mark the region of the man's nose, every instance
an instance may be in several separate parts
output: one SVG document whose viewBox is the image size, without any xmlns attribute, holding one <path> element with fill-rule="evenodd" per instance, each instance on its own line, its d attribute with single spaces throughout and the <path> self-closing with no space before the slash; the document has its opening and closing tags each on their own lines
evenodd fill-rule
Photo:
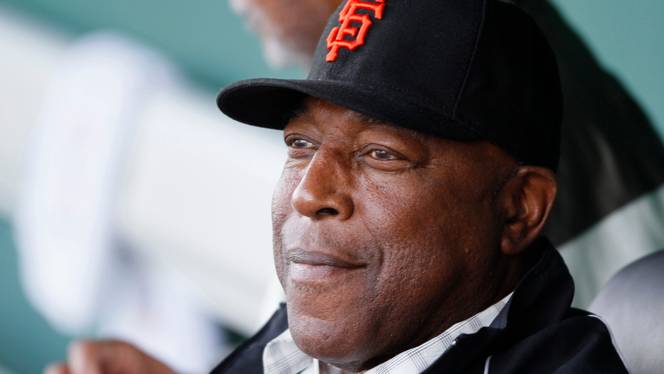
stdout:
<svg viewBox="0 0 664 374">
<path fill-rule="evenodd" d="M 348 174 L 350 166 L 347 167 L 333 156 L 319 151 L 309 163 L 302 178 L 293 193 L 291 202 L 294 209 L 301 214 L 315 220 L 330 219 L 346 220 L 352 216 L 354 208 L 353 201 L 349 193 Z"/>
</svg>

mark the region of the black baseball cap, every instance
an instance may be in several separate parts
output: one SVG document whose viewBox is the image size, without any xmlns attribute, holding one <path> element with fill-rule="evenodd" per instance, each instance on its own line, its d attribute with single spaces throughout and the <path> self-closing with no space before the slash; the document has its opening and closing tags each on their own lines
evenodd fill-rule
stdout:
<svg viewBox="0 0 664 374">
<path fill-rule="evenodd" d="M 524 12 L 514 5 L 496 0 L 345 0 L 331 17 L 317 47 L 309 75 L 305 80 L 257 79 L 239 81 L 224 88 L 216 100 L 221 111 L 237 121 L 266 128 L 283 129 L 306 97 L 320 98 L 382 121 L 428 134 L 461 141 L 489 141 L 502 148 L 522 163 L 547 167 L 555 171 L 558 163 L 562 109 L 562 96 L 556 60 L 553 51 L 535 22 Z"/>
</svg>

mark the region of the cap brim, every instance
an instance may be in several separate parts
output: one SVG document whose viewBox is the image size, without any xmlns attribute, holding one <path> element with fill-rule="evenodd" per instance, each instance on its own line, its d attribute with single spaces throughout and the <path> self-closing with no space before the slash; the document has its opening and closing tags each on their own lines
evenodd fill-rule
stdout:
<svg viewBox="0 0 664 374">
<path fill-rule="evenodd" d="M 309 97 L 319 98 L 363 114 L 377 120 L 418 131 L 459 140 L 477 140 L 482 139 L 473 128 L 466 123 L 460 123 L 440 114 L 437 110 L 426 108 L 419 103 L 388 95 L 378 95 L 373 90 L 345 82 L 317 80 L 252 79 L 237 82 L 223 89 L 217 97 L 217 104 L 220 110 L 228 116 L 240 122 L 255 126 L 274 129 L 283 129 L 293 115 L 299 109 L 304 98 Z"/>
</svg>

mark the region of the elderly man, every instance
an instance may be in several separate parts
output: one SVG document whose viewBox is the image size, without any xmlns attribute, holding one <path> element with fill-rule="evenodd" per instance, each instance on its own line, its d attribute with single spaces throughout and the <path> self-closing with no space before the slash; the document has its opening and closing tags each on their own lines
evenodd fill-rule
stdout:
<svg viewBox="0 0 664 374">
<path fill-rule="evenodd" d="M 530 18 L 513 6 L 496 0 L 346 0 L 333 15 L 316 50 L 309 79 L 297 81 L 263 79 L 240 82 L 224 89 L 217 100 L 222 111 L 235 119 L 255 126 L 282 129 L 289 155 L 273 199 L 274 262 L 288 301 L 264 327 L 213 371 L 220 373 L 312 373 L 335 372 L 408 373 L 432 372 L 449 373 L 626 373 L 603 322 L 586 312 L 570 308 L 574 283 L 558 253 L 540 233 L 555 200 L 561 102 L 556 63 L 548 44 Z M 128 347 L 88 346 L 73 357 L 78 370 L 118 367 L 118 362 L 132 358 L 123 371 L 168 372 L 164 366 Z"/>
<path fill-rule="evenodd" d="M 309 79 L 303 81 L 255 80 L 240 82 L 225 89 L 217 100 L 222 111 L 241 122 L 264 127 L 283 129 L 289 157 L 274 196 L 273 211 L 275 264 L 288 302 L 261 331 L 217 368 L 218 372 L 312 373 L 321 371 L 374 372 L 625 372 L 602 321 L 569 307 L 573 292 L 572 280 L 558 253 L 540 233 L 555 199 L 561 100 L 556 64 L 548 44 L 531 19 L 512 5 L 492 0 L 452 0 L 388 1 L 348 0 L 331 19 L 317 49 Z"/>
</svg>

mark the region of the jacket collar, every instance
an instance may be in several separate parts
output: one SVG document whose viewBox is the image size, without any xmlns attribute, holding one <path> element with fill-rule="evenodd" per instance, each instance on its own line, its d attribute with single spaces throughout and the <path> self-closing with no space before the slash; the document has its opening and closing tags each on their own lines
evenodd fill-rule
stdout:
<svg viewBox="0 0 664 374">
<path fill-rule="evenodd" d="M 547 238 L 541 236 L 529 248 L 531 264 L 530 268 L 518 283 L 513 296 L 503 312 L 494 321 L 491 327 L 510 330 L 509 326 L 515 326 L 514 322 L 518 321 L 519 330 L 525 333 L 531 333 L 562 319 L 570 307 L 574 293 L 574 284 L 571 276 L 563 259 Z M 509 331 L 517 334 L 516 338 L 520 338 L 522 334 Z"/>
<path fill-rule="evenodd" d="M 540 237 L 528 247 L 530 267 L 518 284 L 511 299 L 491 325 L 472 335 L 465 335 L 458 338 L 455 345 L 424 372 L 468 372 L 471 365 L 481 362 L 501 347 L 510 346 L 530 335 L 565 318 L 571 304 L 574 292 L 573 280 L 561 256 L 547 238 Z"/>
</svg>

